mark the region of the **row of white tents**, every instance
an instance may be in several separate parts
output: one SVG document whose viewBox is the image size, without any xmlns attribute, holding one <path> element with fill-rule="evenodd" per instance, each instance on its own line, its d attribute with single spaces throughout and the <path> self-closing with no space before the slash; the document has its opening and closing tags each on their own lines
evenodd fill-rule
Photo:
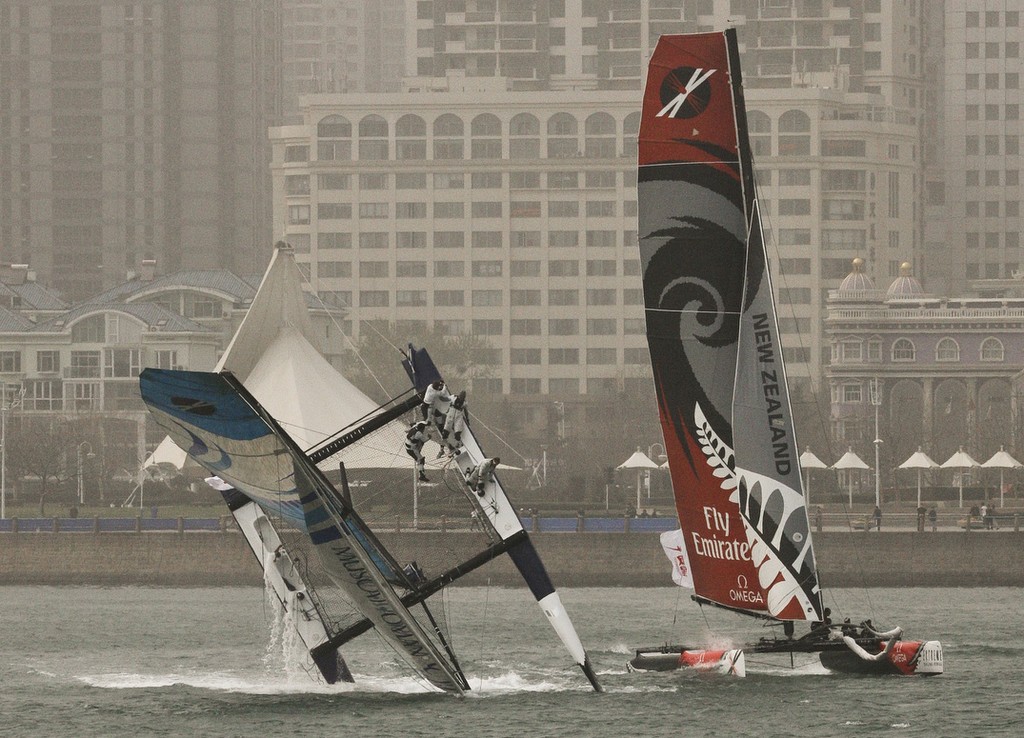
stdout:
<svg viewBox="0 0 1024 738">
<path fill-rule="evenodd" d="M 998 468 L 1000 472 L 1000 507 L 1004 504 L 1004 473 L 1006 469 L 1020 468 L 1024 466 L 1001 447 L 992 457 L 980 464 L 961 448 L 940 465 L 934 461 L 920 448 L 897 468 L 903 469 L 917 469 L 917 505 L 921 506 L 921 474 L 924 469 L 958 469 L 962 471 L 971 468 Z M 866 470 L 871 469 L 850 447 L 847 452 L 831 466 L 826 464 L 810 450 L 805 450 L 800 456 L 801 468 L 807 471 L 805 490 L 809 500 L 810 493 L 810 469 L 829 469 L 845 471 L 854 470 Z M 638 448 L 618 469 L 645 469 L 668 468 L 667 461 L 659 466 Z M 963 473 L 959 477 L 959 506 L 963 507 Z M 853 478 L 850 474 L 849 491 L 849 505 L 853 505 Z M 640 473 L 637 477 L 637 494 L 639 507 L 640 489 Z"/>
</svg>

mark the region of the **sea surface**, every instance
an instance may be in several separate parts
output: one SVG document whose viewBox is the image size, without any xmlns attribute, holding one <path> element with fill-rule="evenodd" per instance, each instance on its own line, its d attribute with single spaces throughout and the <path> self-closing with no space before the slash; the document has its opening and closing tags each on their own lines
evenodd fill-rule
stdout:
<svg viewBox="0 0 1024 738">
<path fill-rule="evenodd" d="M 607 691 L 596 695 L 560 645 L 526 588 L 452 588 L 442 610 L 473 692 L 461 698 L 430 691 L 376 636 L 365 634 L 343 650 L 357 681 L 355 685 L 322 685 L 305 670 L 299 650 L 283 634 L 280 618 L 260 588 L 0 587 L 0 736 L 456 736 L 460 738 L 572 736 L 595 738 L 633 736 L 958 736 L 1024 736 L 1024 651 L 1021 589 L 837 589 L 825 598 L 835 617 L 872 618 L 878 627 L 903 626 L 909 637 L 942 640 L 946 673 L 933 678 L 832 675 L 812 661 L 792 669 L 761 664 L 748 654 L 746 678 L 701 676 L 690 672 L 631 674 L 624 668 L 633 648 L 670 642 L 727 643 L 761 635 L 760 626 L 728 613 L 700 609 L 679 589 L 582 588 L 562 590 L 562 597 Z"/>
</svg>

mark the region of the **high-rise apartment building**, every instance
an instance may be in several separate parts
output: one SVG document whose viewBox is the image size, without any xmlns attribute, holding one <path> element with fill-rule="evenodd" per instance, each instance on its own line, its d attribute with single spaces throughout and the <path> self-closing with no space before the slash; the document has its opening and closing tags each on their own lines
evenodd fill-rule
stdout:
<svg viewBox="0 0 1024 738">
<path fill-rule="evenodd" d="M 926 138 L 925 149 L 929 156 L 926 252 L 942 255 L 936 277 L 945 279 L 944 288 L 955 290 L 1012 286 L 1024 263 L 1021 248 L 1021 145 L 1022 133 L 1021 111 L 1024 64 L 1021 53 L 1021 35 L 1024 7 L 1014 0 L 947 0 L 935 31 L 943 41 L 942 56 L 930 85 L 936 130 Z"/>
<path fill-rule="evenodd" d="M 29 264 L 40 280 L 74 302 L 120 282 L 145 259 L 156 259 L 162 272 L 182 268 L 226 268 L 248 275 L 266 261 L 271 247 L 268 126 L 280 123 L 279 0 L 160 2 L 113 0 L 39 1 L 0 3 L 0 261 Z"/>
<path fill-rule="evenodd" d="M 300 95 L 314 93 L 384 92 L 399 91 L 405 71 L 405 0 L 282 0 L 282 61 L 285 123 L 295 123 L 303 120 L 297 101 Z"/>
</svg>

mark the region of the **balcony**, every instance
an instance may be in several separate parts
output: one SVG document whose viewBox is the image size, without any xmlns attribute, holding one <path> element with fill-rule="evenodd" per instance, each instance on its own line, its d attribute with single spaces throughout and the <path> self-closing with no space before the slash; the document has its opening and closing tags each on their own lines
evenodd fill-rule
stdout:
<svg viewBox="0 0 1024 738">
<path fill-rule="evenodd" d="M 610 16 L 610 22 L 634 22 L 639 21 L 641 17 L 641 13 L 639 8 L 631 8 L 629 9 L 612 9 Z"/>
<path fill-rule="evenodd" d="M 522 11 L 520 12 L 504 12 L 500 15 L 499 22 L 506 24 L 531 24 L 536 22 L 536 17 L 534 11 Z"/>
<path fill-rule="evenodd" d="M 500 51 L 521 51 L 532 52 L 536 50 L 536 40 L 531 38 L 529 39 L 500 39 Z"/>
</svg>

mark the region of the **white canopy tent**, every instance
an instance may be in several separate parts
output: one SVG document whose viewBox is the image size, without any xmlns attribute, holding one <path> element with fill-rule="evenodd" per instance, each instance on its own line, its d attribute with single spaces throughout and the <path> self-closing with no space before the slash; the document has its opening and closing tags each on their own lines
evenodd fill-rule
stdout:
<svg viewBox="0 0 1024 738">
<path fill-rule="evenodd" d="M 860 470 L 865 470 L 870 468 L 859 456 L 852 451 L 852 447 L 849 447 L 847 452 L 838 460 L 832 465 L 832 469 L 843 470 L 848 472 L 855 469 Z M 853 501 L 853 483 L 852 474 L 848 474 L 849 507 L 852 507 Z"/>
<path fill-rule="evenodd" d="M 941 468 L 956 468 L 961 470 L 959 477 L 959 493 L 958 497 L 959 503 L 959 507 L 963 508 L 963 470 L 981 465 L 976 461 L 960 447 L 951 457 L 941 464 Z"/>
<path fill-rule="evenodd" d="M 827 465 L 811 451 L 807 449 L 800 455 L 799 460 L 802 469 L 806 470 L 805 492 L 805 505 L 810 505 L 810 469 L 828 469 Z"/>
<path fill-rule="evenodd" d="M 901 464 L 897 468 L 906 469 L 917 469 L 917 507 L 921 507 L 921 473 L 922 469 L 931 469 L 939 467 L 938 463 L 933 460 L 919 447 L 917 451 Z"/>
<path fill-rule="evenodd" d="M 180 449 L 169 436 L 165 437 L 149 456 L 143 462 L 141 467 L 143 472 L 155 475 L 170 472 L 180 472 L 188 459 L 186 452 Z"/>
<path fill-rule="evenodd" d="M 652 460 L 637 446 L 637 450 L 625 461 L 616 468 L 619 469 L 637 469 L 636 494 L 636 510 L 639 511 L 641 507 L 641 480 L 643 473 L 642 469 L 655 469 L 659 468 L 657 463 Z"/>
<path fill-rule="evenodd" d="M 991 458 L 981 464 L 982 468 L 1000 468 L 1000 507 L 1003 507 L 1004 501 L 1004 473 L 1005 469 L 1021 468 L 1023 465 L 1013 457 L 1001 446 L 999 451 L 994 454 Z"/>
</svg>

